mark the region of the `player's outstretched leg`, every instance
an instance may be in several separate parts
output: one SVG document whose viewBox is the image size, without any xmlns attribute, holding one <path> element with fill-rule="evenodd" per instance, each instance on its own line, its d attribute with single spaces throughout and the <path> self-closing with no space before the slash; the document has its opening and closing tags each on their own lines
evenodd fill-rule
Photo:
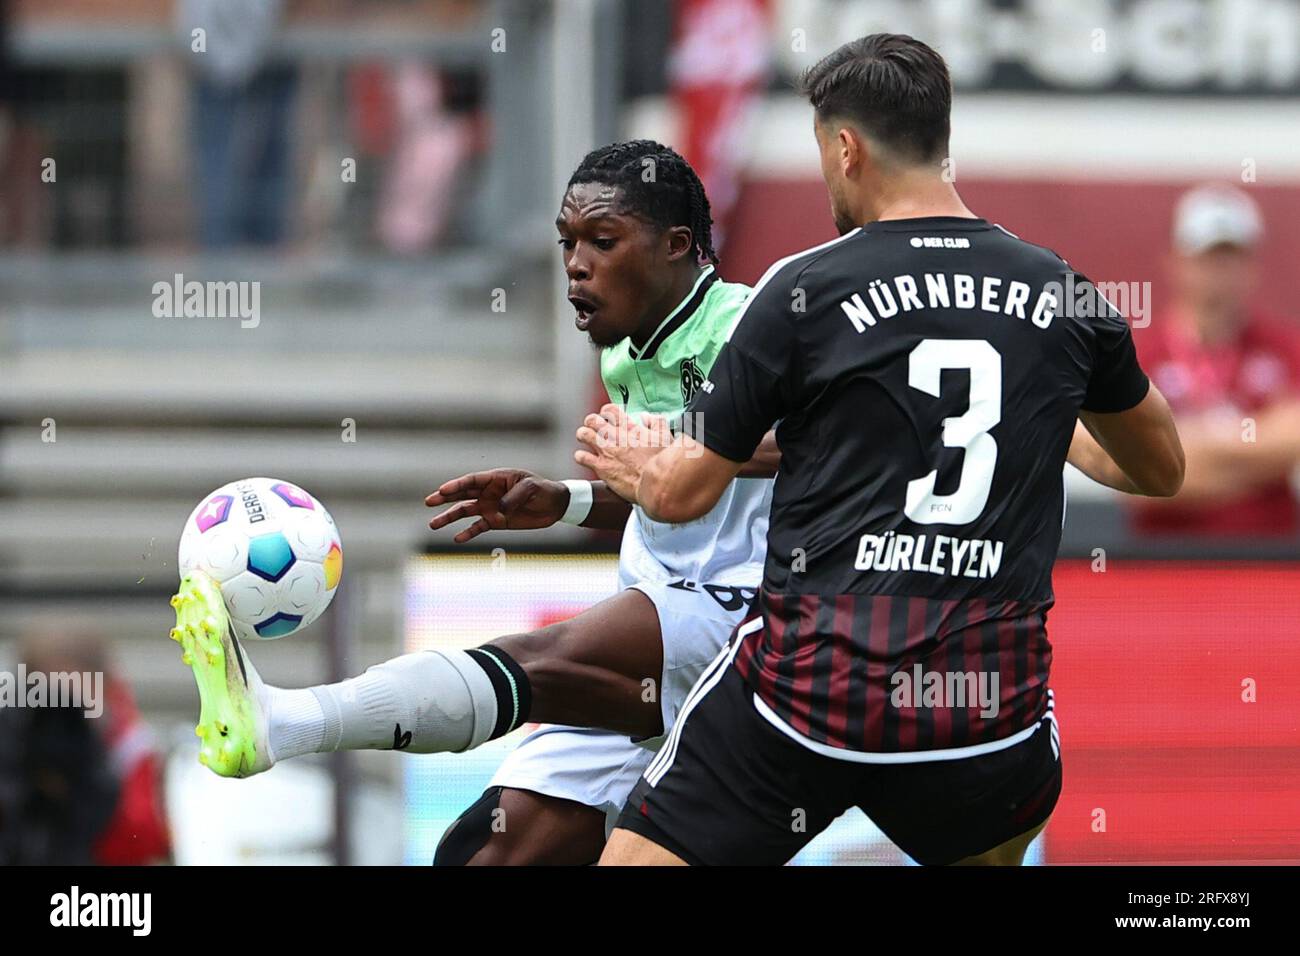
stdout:
<svg viewBox="0 0 1300 956">
<path fill-rule="evenodd" d="M 434 860 L 434 866 L 526 866 L 530 865 L 577 866 L 593 864 L 599 858 L 605 842 L 605 812 L 575 801 L 557 798 L 527 790 L 496 786 L 490 788 L 449 827 L 439 843 Z"/>
<path fill-rule="evenodd" d="M 509 655 L 525 672 L 533 698 L 529 721 L 604 729 L 637 738 L 657 737 L 664 732 L 660 698 L 663 693 L 664 637 L 655 603 L 640 590 L 627 589 L 572 618 L 531 632 L 501 637 L 486 646 Z M 723 642 L 720 635 L 709 657 Z"/>
<path fill-rule="evenodd" d="M 256 701 L 256 706 L 226 708 L 241 713 L 262 714 L 244 721 L 266 740 L 256 760 L 226 761 L 216 772 L 240 777 L 265 770 L 276 761 L 303 754 L 341 750 L 405 750 L 415 753 L 460 752 L 504 735 L 529 720 L 607 729 L 634 736 L 655 736 L 663 731 L 658 694 L 646 694 L 646 680 L 660 681 L 664 662 L 658 615 L 652 602 L 641 592 L 627 589 L 571 619 L 532 632 L 507 636 L 468 651 L 424 651 L 393 658 L 341 683 L 290 691 L 262 684 L 253 671 L 246 686 L 225 681 L 213 664 L 195 668 L 202 698 Z M 246 661 L 232 635 L 226 634 L 220 641 L 232 646 L 234 660 Z M 213 584 L 205 608 L 223 610 Z"/>
</svg>

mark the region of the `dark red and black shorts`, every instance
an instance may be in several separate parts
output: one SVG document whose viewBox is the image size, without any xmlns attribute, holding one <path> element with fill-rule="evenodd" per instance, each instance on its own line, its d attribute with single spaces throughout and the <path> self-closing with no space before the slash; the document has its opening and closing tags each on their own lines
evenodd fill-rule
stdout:
<svg viewBox="0 0 1300 956">
<path fill-rule="evenodd" d="M 857 806 L 900 848 L 919 863 L 945 865 L 980 854 L 1038 826 L 1050 816 L 1060 793 L 1062 774 L 1051 709 L 1027 738 L 1008 747 L 961 758 L 907 763 L 853 762 L 816 753 L 777 728 L 754 707 L 754 693 L 726 656 L 720 657 L 695 687 L 672 735 L 630 796 L 617 825 L 646 837 L 694 865 L 782 865 L 843 812 Z"/>
</svg>

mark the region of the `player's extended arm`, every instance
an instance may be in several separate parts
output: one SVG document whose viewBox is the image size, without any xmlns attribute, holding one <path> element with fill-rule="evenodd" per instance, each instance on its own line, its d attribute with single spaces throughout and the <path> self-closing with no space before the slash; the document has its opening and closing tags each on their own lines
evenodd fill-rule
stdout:
<svg viewBox="0 0 1300 956">
<path fill-rule="evenodd" d="M 656 446 L 651 431 L 628 417 L 621 407 L 610 404 L 603 407 L 599 415 L 589 415 L 576 436 L 586 448 L 575 452 L 575 461 L 595 471 L 618 495 L 635 500 L 651 518 L 670 523 L 681 523 L 701 517 L 716 505 L 728 485 L 737 475 L 745 463 L 732 461 L 714 453 L 688 435 L 680 435 L 667 447 Z"/>
<path fill-rule="evenodd" d="M 735 478 L 743 466 L 712 451 L 690 437 L 682 436 L 671 446 L 663 450 L 648 462 L 636 490 L 636 500 L 652 518 L 669 523 L 683 523 L 703 516 L 717 504 L 729 483 Z"/>
<path fill-rule="evenodd" d="M 456 543 L 465 543 L 489 530 L 529 530 L 549 527 L 559 521 L 568 508 L 570 492 L 564 483 L 543 478 L 523 470 L 502 468 L 465 475 L 446 482 L 425 499 L 426 506 L 433 507 L 454 503 L 428 522 L 431 529 L 437 530 L 463 518 L 474 517 L 478 519 L 453 537 Z M 595 529 L 619 529 L 625 524 L 632 506 L 601 481 L 592 482 L 593 505 L 580 526 Z"/>
<path fill-rule="evenodd" d="M 1184 454 L 1170 409 L 1162 394 L 1152 384 L 1145 398 L 1132 409 L 1116 413 L 1100 413 L 1081 411 L 1079 417 L 1086 431 L 1082 436 L 1078 428 L 1067 459 L 1094 480 L 1127 493 L 1157 497 L 1170 497 L 1177 493 L 1183 484 L 1185 469 Z"/>
<path fill-rule="evenodd" d="M 1115 490 L 1129 494 L 1139 494 L 1135 485 L 1119 468 L 1082 423 L 1077 421 L 1066 461 L 1094 481 Z"/>
</svg>

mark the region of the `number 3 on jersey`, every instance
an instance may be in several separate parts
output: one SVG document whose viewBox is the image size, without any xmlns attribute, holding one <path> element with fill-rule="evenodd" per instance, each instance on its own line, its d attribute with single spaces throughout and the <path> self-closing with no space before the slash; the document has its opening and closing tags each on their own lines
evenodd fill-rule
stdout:
<svg viewBox="0 0 1300 956">
<path fill-rule="evenodd" d="M 909 386 L 937 398 L 941 392 L 941 374 L 944 369 L 967 369 L 970 375 L 969 408 L 963 416 L 943 419 L 942 436 L 944 447 L 965 449 L 958 488 L 950 495 L 938 495 L 934 492 L 938 471 L 933 470 L 923 477 L 908 481 L 904 514 L 916 524 L 968 524 L 978 518 L 988 501 L 998 452 L 996 441 L 988 432 L 1001 421 L 1002 387 L 1002 358 L 988 341 L 925 339 L 909 355 Z"/>
</svg>

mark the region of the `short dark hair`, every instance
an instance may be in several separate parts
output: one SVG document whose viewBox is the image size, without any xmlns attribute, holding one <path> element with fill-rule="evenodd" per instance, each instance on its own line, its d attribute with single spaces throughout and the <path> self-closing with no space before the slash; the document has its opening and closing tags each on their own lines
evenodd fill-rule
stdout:
<svg viewBox="0 0 1300 956">
<path fill-rule="evenodd" d="M 917 162 L 931 162 L 946 158 L 950 134 L 951 82 L 946 62 L 936 51 L 924 43 L 904 34 L 872 34 L 844 44 L 806 71 L 800 82 L 800 90 L 810 101 L 820 122 L 834 118 L 852 121 L 902 159 Z"/>
<path fill-rule="evenodd" d="M 685 226 L 691 229 L 695 258 L 716 264 L 719 259 L 712 246 L 710 205 L 701 182 L 691 165 L 672 148 L 651 140 L 631 140 L 597 148 L 586 155 L 570 178 L 566 189 L 578 183 L 597 183 L 620 188 L 629 210 L 662 228 Z M 648 169 L 653 169 L 653 176 L 645 175 Z"/>
</svg>

